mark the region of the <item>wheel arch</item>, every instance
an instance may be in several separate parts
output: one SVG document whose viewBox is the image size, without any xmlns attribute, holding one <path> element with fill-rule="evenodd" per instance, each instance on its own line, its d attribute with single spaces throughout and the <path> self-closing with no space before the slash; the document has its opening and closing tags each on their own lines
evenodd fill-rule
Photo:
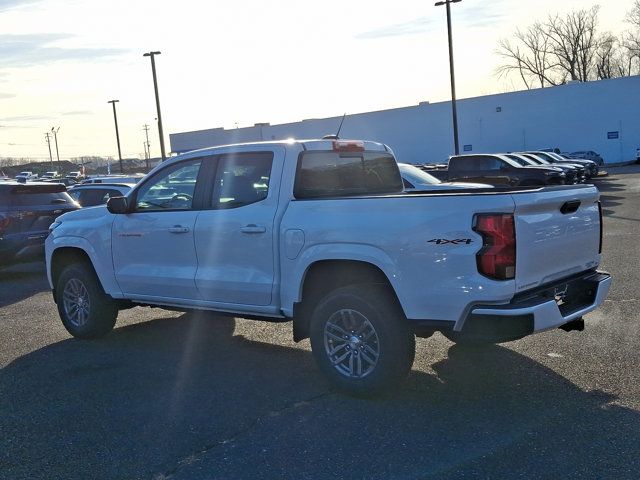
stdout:
<svg viewBox="0 0 640 480">
<path fill-rule="evenodd" d="M 120 298 L 121 296 L 114 278 L 107 273 L 103 272 L 100 268 L 96 266 L 96 260 L 91 251 L 85 248 L 81 245 L 62 245 L 54 249 L 51 253 L 48 270 L 48 274 L 52 289 L 55 299 L 55 294 L 58 280 L 65 266 L 74 263 L 83 263 L 92 269 L 98 279 L 100 285 L 105 293 L 114 298 Z"/>
<path fill-rule="evenodd" d="M 402 307 L 392 283 L 385 272 L 377 265 L 367 261 L 350 259 L 322 259 L 309 264 L 304 273 L 300 286 L 300 295 L 293 308 L 293 335 L 296 342 L 309 337 L 309 320 L 315 302 L 331 291 L 345 286 L 361 284 L 371 284 L 382 285 L 388 288 L 390 293 L 402 310 Z"/>
</svg>

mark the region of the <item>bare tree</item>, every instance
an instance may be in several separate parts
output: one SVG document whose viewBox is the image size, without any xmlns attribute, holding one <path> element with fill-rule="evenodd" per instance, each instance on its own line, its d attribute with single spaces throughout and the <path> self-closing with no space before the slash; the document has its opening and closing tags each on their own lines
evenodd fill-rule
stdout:
<svg viewBox="0 0 640 480">
<path fill-rule="evenodd" d="M 571 12 L 564 17 L 557 15 L 549 17 L 545 25 L 548 30 L 549 41 L 553 55 L 557 60 L 560 67 L 571 80 L 588 81 L 593 68 L 596 51 L 598 47 L 597 38 L 597 32 L 599 7 L 597 5 L 588 10 L 583 9 Z"/>
<path fill-rule="evenodd" d="M 519 74 L 527 89 L 532 88 L 532 82 L 538 82 L 541 88 L 550 85 L 556 85 L 560 82 L 554 76 L 554 69 L 558 66 L 553 63 L 549 50 L 549 37 L 544 26 L 540 23 L 536 22 L 523 32 L 518 29 L 515 34 L 517 42 L 514 46 L 506 39 L 500 40 L 498 53 L 507 62 L 498 68 L 497 73 L 503 76 L 515 71 Z"/>
<path fill-rule="evenodd" d="M 570 80 L 585 82 L 591 80 L 625 75 L 629 68 L 629 63 L 623 53 L 623 44 L 613 34 L 607 33 L 600 35 L 598 31 L 599 5 L 588 9 L 575 10 L 563 16 L 550 14 L 545 22 L 536 22 L 524 31 L 517 30 L 512 41 L 504 39 L 500 41 L 497 53 L 506 61 L 496 70 L 499 77 L 517 72 L 527 88 L 531 88 L 534 84 L 541 87 L 563 84 Z M 638 22 L 638 50 L 640 54 L 640 0 L 636 0 L 636 15 L 629 14 L 632 19 Z"/>
</svg>

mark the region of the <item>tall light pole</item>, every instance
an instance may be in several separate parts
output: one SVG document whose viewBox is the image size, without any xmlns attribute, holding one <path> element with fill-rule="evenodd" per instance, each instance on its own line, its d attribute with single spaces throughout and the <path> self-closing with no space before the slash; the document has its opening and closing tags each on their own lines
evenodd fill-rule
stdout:
<svg viewBox="0 0 640 480">
<path fill-rule="evenodd" d="M 459 150 L 458 129 L 457 114 L 455 84 L 454 61 L 453 56 L 452 33 L 451 20 L 450 4 L 459 2 L 462 0 L 443 0 L 435 3 L 435 6 L 439 6 L 446 5 L 447 24 L 448 34 L 449 55 L 451 88 L 452 104 L 453 129 L 455 154 L 459 155 Z"/>
<path fill-rule="evenodd" d="M 56 153 L 58 165 L 58 167 L 60 166 L 59 151 L 58 149 L 57 134 L 60 128 L 60 127 L 54 128 L 56 127 L 52 127 L 51 130 L 54 136 L 55 141 Z"/>
<path fill-rule="evenodd" d="M 50 164 L 53 171 L 53 163 L 51 147 L 50 140 L 50 133 L 46 131 L 45 135 L 48 146 L 50 158 Z"/>
<path fill-rule="evenodd" d="M 154 85 L 156 104 L 157 109 L 158 125 L 162 161 L 166 160 L 163 131 L 161 113 L 159 96 L 158 89 L 156 72 L 155 65 L 155 56 L 162 53 L 159 51 L 151 51 L 153 52 L 144 53 L 143 56 L 150 57 L 151 61 L 152 72 Z"/>
<path fill-rule="evenodd" d="M 117 119 L 116 108 L 115 103 L 119 102 L 119 100 L 111 100 L 107 103 L 111 103 L 113 108 L 113 111 L 115 126 L 116 135 L 118 151 L 119 158 L 120 170 L 121 173 L 124 173 L 123 164 L 121 153 L 118 125 Z"/>
</svg>

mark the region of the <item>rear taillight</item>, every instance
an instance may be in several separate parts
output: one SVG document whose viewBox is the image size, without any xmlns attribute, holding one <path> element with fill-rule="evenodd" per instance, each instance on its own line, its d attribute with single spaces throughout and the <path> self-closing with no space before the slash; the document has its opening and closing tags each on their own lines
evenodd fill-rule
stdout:
<svg viewBox="0 0 640 480">
<path fill-rule="evenodd" d="M 598 201 L 599 217 L 599 227 L 600 231 L 599 246 L 599 254 L 603 253 L 602 252 L 603 236 L 603 216 L 602 205 L 600 201 Z"/>
<path fill-rule="evenodd" d="M 512 214 L 480 214 L 476 216 L 474 230 L 483 237 L 483 247 L 476 255 L 478 271 L 489 278 L 500 280 L 507 280 L 515 278 L 516 262 L 516 247 L 514 218 Z"/>
</svg>

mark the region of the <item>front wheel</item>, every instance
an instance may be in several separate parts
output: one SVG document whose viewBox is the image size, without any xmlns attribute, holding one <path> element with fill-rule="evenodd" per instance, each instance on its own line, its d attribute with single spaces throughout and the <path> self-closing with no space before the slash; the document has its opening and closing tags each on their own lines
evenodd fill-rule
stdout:
<svg viewBox="0 0 640 480">
<path fill-rule="evenodd" d="M 413 363 L 415 352 L 415 338 L 395 298 L 386 288 L 375 285 L 357 285 L 340 288 L 331 292 L 318 302 L 311 316 L 310 337 L 313 355 L 320 369 L 338 389 L 348 394 L 359 396 L 367 396 L 379 393 L 399 383 L 409 372 Z"/>
<path fill-rule="evenodd" d="M 104 292 L 94 271 L 90 266 L 82 263 L 76 263 L 65 267 L 59 277 L 56 288 L 56 300 L 60 317 L 65 328 L 72 336 L 85 339 L 102 337 L 112 330 L 115 324 L 118 312 L 116 302 Z"/>
</svg>

